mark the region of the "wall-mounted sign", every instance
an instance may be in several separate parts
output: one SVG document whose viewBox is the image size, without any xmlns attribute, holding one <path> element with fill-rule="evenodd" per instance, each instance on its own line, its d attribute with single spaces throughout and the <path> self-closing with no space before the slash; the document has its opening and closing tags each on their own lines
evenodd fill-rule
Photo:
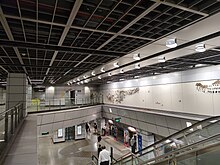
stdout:
<svg viewBox="0 0 220 165">
<path fill-rule="evenodd" d="M 142 154 L 141 149 L 142 151 L 142 137 L 139 133 L 138 136 L 138 151 L 141 151 L 138 153 Z"/>
<path fill-rule="evenodd" d="M 58 133 L 57 137 L 60 138 L 64 137 L 63 136 L 63 129 L 58 129 Z"/>
<path fill-rule="evenodd" d="M 119 123 L 121 119 L 120 117 L 116 118 L 115 117 L 115 122 L 118 122 Z"/>
<path fill-rule="evenodd" d="M 82 134 L 82 126 L 80 125 L 78 126 L 77 127 L 77 134 L 80 135 Z"/>
</svg>

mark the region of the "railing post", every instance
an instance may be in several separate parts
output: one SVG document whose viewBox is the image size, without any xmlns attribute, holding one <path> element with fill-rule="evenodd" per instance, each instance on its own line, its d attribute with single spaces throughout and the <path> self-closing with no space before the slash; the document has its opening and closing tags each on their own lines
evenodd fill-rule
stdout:
<svg viewBox="0 0 220 165">
<path fill-rule="evenodd" d="M 133 154 L 132 156 L 132 165 L 133 165 Z"/>
<path fill-rule="evenodd" d="M 10 133 L 13 134 L 14 128 L 13 130 L 14 127 L 14 123 L 13 125 L 14 121 L 14 116 L 13 118 L 14 111 L 14 107 L 10 113 L 11 117 L 11 128 Z"/>
<path fill-rule="evenodd" d="M 7 143 L 8 139 L 8 112 L 6 112 L 5 115 L 5 134 L 4 138 Z"/>
<path fill-rule="evenodd" d="M 18 122 L 18 113 L 17 112 L 18 108 L 16 106 L 15 108 L 15 128 L 17 128 Z"/>
<path fill-rule="evenodd" d="M 113 165 L 113 147 L 111 147 L 110 150 L 111 163 L 111 165 Z"/>
</svg>

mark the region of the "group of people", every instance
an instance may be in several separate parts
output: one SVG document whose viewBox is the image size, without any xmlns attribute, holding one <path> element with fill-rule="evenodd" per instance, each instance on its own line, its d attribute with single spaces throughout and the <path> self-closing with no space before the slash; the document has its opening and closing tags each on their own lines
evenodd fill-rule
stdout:
<svg viewBox="0 0 220 165">
<path fill-rule="evenodd" d="M 90 128 L 90 124 L 88 123 L 86 123 L 86 132 L 89 133 L 91 132 Z M 93 125 L 94 129 L 94 133 L 97 134 L 98 130 L 97 132 L 97 124 L 95 122 Z"/>
</svg>

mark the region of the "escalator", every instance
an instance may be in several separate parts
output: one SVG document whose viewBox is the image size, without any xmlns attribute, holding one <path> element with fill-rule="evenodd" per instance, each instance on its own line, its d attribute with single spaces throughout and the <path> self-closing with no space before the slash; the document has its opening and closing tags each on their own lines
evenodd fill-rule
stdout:
<svg viewBox="0 0 220 165">
<path fill-rule="evenodd" d="M 129 154 L 124 156 L 113 162 L 113 164 L 118 165 L 205 165 L 209 164 L 212 165 L 219 164 L 220 160 L 220 156 L 218 156 L 220 152 L 220 116 L 212 117 L 199 122 L 176 133 L 153 144 L 139 151 L 134 154 Z M 206 163 L 211 162 L 213 163 Z"/>
</svg>

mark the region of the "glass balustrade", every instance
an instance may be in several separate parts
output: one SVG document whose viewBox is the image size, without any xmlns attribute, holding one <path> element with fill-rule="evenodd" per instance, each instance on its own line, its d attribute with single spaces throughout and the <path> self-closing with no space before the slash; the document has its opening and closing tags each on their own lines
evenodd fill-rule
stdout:
<svg viewBox="0 0 220 165">
<path fill-rule="evenodd" d="M 149 164 L 151 164 L 162 161 L 162 160 L 166 159 L 170 160 L 169 155 L 179 154 L 179 151 L 183 152 L 187 151 L 188 153 L 187 147 L 191 146 L 190 147 L 189 150 L 195 149 L 195 150 L 200 148 L 207 147 L 216 143 L 216 144 L 220 143 L 220 117 L 218 116 L 216 117 L 212 117 L 199 122 L 176 133 L 143 149 L 141 152 L 137 152 L 134 158 L 134 155 L 126 156 L 123 157 L 119 160 L 118 160 L 117 164 L 130 164 L 134 164 L 138 161 L 141 162 L 145 162 Z"/>
<path fill-rule="evenodd" d="M 17 131 L 23 121 L 25 117 L 25 113 L 24 111 L 23 104 L 19 104 L 15 106 L 14 107 L 2 112 L 0 112 L 0 163 L 3 156 L 5 151 L 6 151 L 7 145 L 11 143 L 11 140 Z"/>
<path fill-rule="evenodd" d="M 65 109 L 69 108 L 86 106 L 89 105 L 95 105 L 103 103 L 103 99 L 102 96 L 98 96 L 100 97 L 96 97 L 90 98 L 91 97 L 75 98 L 69 98 L 51 99 L 42 100 L 38 99 L 32 99 L 31 101 L 27 102 L 27 106 L 28 112 L 44 111 L 53 110 Z"/>
</svg>

